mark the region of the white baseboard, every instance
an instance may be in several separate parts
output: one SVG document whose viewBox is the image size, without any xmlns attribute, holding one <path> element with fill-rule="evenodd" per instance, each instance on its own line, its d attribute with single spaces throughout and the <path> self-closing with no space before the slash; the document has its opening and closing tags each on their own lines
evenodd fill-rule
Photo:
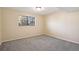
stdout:
<svg viewBox="0 0 79 59">
<path fill-rule="evenodd" d="M 17 40 L 27 38 L 39 36 L 44 34 L 38 34 L 36 35 L 26 37 L 22 37 L 14 38 L 7 40 L 1 41 L 3 42 L 12 41 L 13 40 Z"/>
<path fill-rule="evenodd" d="M 8 40 L 2 41 L 3 42 L 5 42 L 15 40 L 26 38 L 34 37 L 42 35 L 47 35 L 51 37 L 57 38 L 63 40 L 74 43 L 79 44 L 79 42 L 74 41 L 70 40 L 66 40 L 66 38 L 63 38 L 58 36 L 47 34 L 37 34 L 39 35 L 35 35 L 27 37 L 21 37 Z M 0 44 L 1 45 L 1 41 Z"/>
<path fill-rule="evenodd" d="M 58 36 L 47 34 L 45 34 L 51 37 L 57 38 L 63 40 L 74 43 L 79 44 L 79 42 L 70 40 L 66 40 L 66 38 L 63 38 Z"/>
</svg>

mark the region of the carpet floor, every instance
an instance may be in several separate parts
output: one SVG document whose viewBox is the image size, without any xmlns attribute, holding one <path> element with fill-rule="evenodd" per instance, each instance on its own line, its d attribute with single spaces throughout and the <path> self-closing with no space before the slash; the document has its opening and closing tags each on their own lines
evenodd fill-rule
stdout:
<svg viewBox="0 0 79 59">
<path fill-rule="evenodd" d="M 59 39 L 55 38 L 45 35 L 41 35 L 39 36 L 27 38 L 16 40 L 6 42 L 2 43 L 1 48 L 0 46 L 1 51 L 79 51 L 79 44 L 77 44 L 70 42 Z"/>
</svg>

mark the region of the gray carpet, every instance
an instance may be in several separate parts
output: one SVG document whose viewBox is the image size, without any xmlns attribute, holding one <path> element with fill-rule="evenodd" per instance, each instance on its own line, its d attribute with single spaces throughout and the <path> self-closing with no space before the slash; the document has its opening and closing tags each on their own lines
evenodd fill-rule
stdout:
<svg viewBox="0 0 79 59">
<path fill-rule="evenodd" d="M 28 38 L 27 38 L 16 40 L 6 42 L 2 43 L 1 48 L 2 51 L 79 51 L 79 44 L 77 44 L 69 42 L 59 39 L 53 38 L 49 36 L 45 35 L 41 35 L 39 36 Z"/>
</svg>

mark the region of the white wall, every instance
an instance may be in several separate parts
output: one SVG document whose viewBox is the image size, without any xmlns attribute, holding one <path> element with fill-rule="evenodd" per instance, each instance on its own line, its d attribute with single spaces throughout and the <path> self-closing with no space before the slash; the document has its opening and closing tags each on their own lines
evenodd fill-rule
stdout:
<svg viewBox="0 0 79 59">
<path fill-rule="evenodd" d="M 32 36 L 39 35 L 43 34 L 43 16 L 40 16 L 31 14 L 24 12 L 17 11 L 9 9 L 4 8 L 3 11 L 3 24 L 2 22 L 3 28 L 3 40 L 1 41 L 5 42 L 3 41 L 8 41 L 17 39 L 31 37 Z M 36 22 L 35 26 L 18 26 L 18 23 L 17 23 L 19 16 L 23 16 L 21 15 L 26 16 L 35 16 L 35 24 Z"/>
<path fill-rule="evenodd" d="M 53 14 L 51 14 L 47 16 L 46 17 L 46 22 L 45 20 L 46 24 L 46 29 L 45 33 L 48 35 L 52 36 L 65 40 L 77 43 L 79 43 L 79 12 L 69 12 L 59 11 L 61 12 L 57 12 Z"/>
</svg>

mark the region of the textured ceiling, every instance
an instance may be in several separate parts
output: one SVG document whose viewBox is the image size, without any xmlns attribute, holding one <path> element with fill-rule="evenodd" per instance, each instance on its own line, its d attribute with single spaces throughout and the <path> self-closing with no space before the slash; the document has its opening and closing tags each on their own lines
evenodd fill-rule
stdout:
<svg viewBox="0 0 79 59">
<path fill-rule="evenodd" d="M 14 9 L 20 11 L 26 12 L 39 15 L 45 15 L 56 12 L 57 11 L 63 11 L 61 10 L 69 12 L 74 12 L 79 11 L 79 7 L 43 7 L 46 9 L 42 11 L 39 11 L 33 10 L 33 7 L 11 7 L 9 8 Z"/>
</svg>

